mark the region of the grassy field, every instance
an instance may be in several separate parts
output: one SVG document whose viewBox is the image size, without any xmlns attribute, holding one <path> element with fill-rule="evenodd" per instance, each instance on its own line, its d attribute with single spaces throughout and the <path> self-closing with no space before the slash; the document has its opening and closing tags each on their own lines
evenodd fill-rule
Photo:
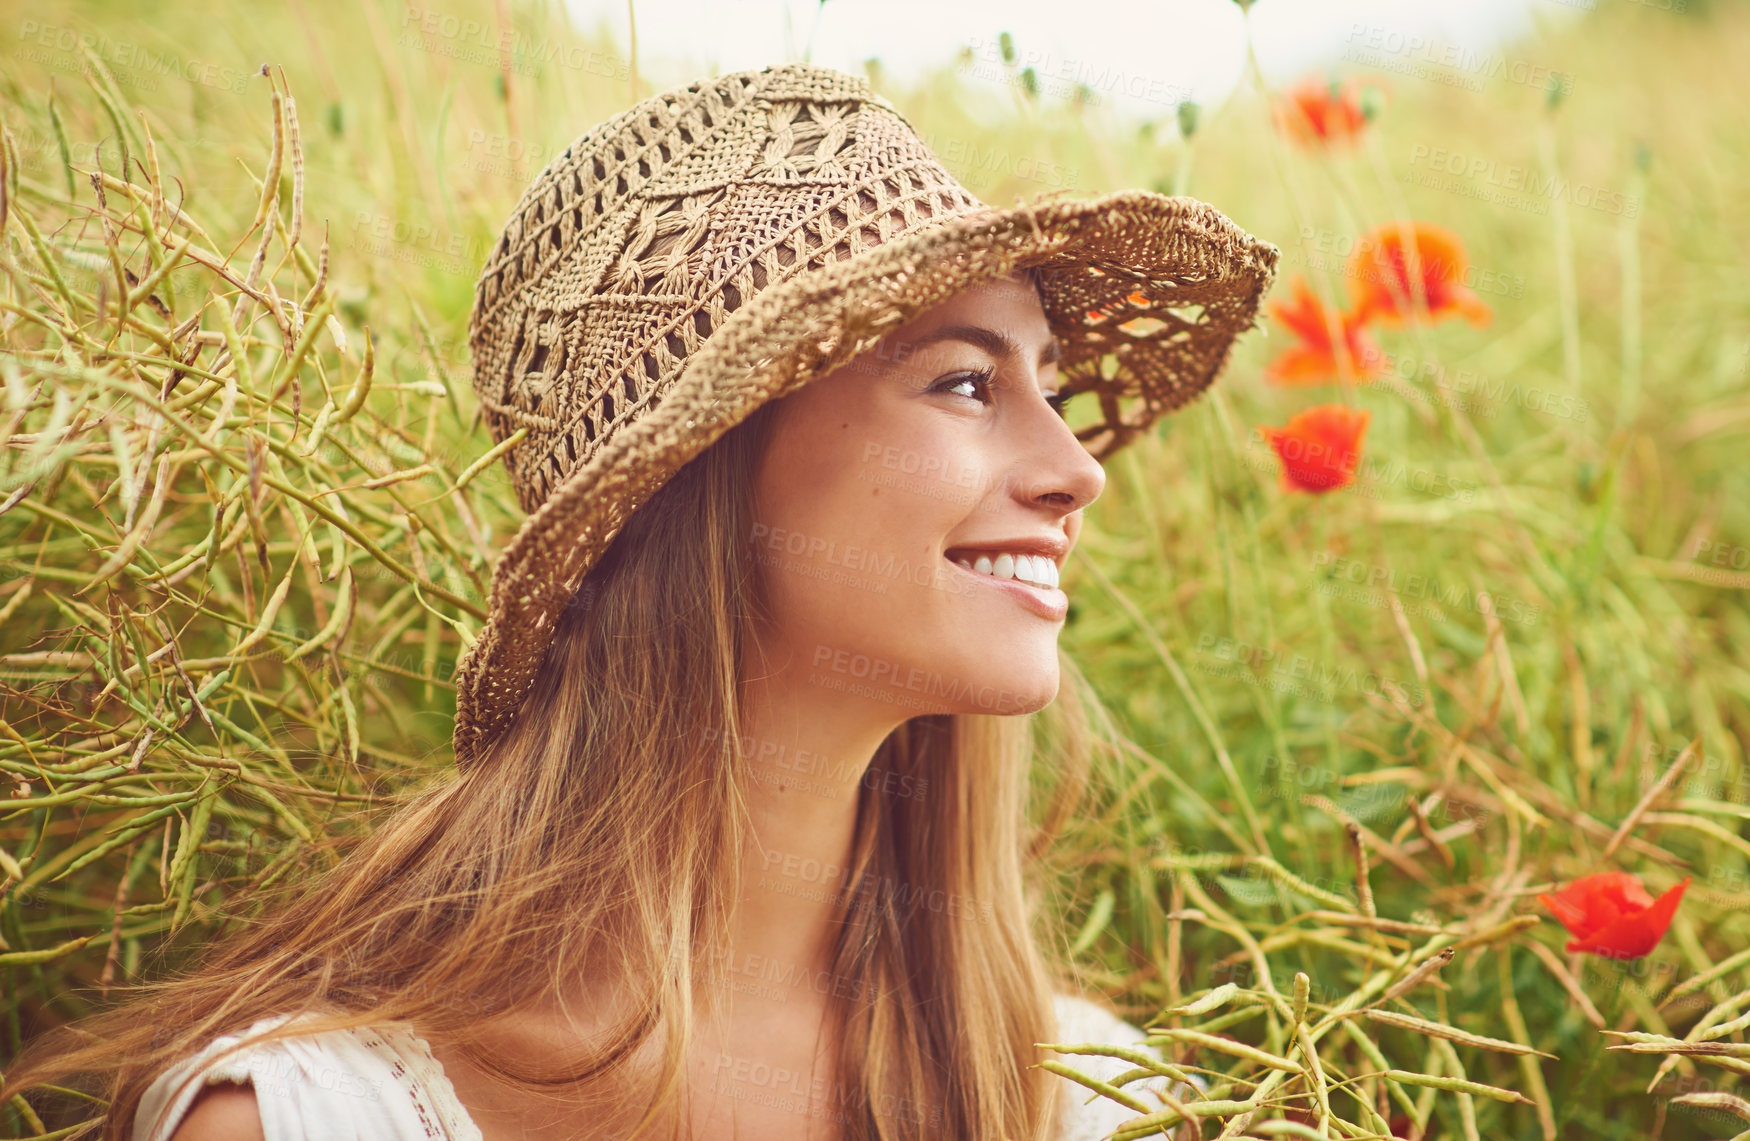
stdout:
<svg viewBox="0 0 1750 1141">
<path fill-rule="evenodd" d="M 1201 196 L 1283 250 L 1280 298 L 1298 274 L 1329 302 L 1354 296 L 1353 248 L 1381 224 L 1411 218 L 1458 234 L 1489 321 L 1375 329 L 1378 378 L 1364 385 L 1277 386 L 1264 374 L 1293 338 L 1276 319 L 1246 339 L 1217 390 L 1115 458 L 1065 582 L 1073 603 L 1064 641 L 1124 730 L 1052 868 L 1065 957 L 1178 1058 L 1216 1072 L 1212 1099 L 1251 1102 L 1250 1136 L 1668 1138 L 1750 1136 L 1750 766 L 1750 609 L 1750 301 L 1745 82 L 1726 62 L 1750 57 L 1750 12 L 1734 5 L 1600 0 L 1592 11 L 1540 4 L 1546 31 L 1483 56 L 1443 56 L 1358 27 L 1340 73 L 1373 79 L 1384 104 L 1351 146 L 1303 146 L 1284 136 L 1254 83 L 1180 135 L 1177 105 L 1144 127 L 1122 125 L 1097 91 L 1075 102 L 1035 96 L 1014 68 L 975 56 L 909 90 L 879 82 L 956 174 L 987 202 L 1140 186 Z M 493 556 L 519 517 L 473 408 L 464 331 L 476 272 L 524 185 L 579 133 L 651 91 L 622 47 L 565 26 L 557 7 L 455 3 L 436 9 L 297 1 L 217 12 L 69 2 L 51 16 L 17 5 L 5 28 L 0 504 L 0 1064 L 26 1040 L 210 938 L 251 889 L 321 866 L 375 804 L 447 767 L 454 658 L 480 622 Z M 1653 896 L 1691 880 L 1667 932 L 1652 953 L 1625 960 L 1563 950 L 1569 935 L 1536 896 L 1602 870 L 1633 873 Z M 1371 415 L 1353 481 L 1323 495 L 1284 490 L 1263 427 L 1325 403 Z M 1288 1059 L 1278 1068 L 1191 1037 L 1199 1030 Z M 0 1111 L 8 1137 L 48 1128 L 17 1102 Z"/>
</svg>

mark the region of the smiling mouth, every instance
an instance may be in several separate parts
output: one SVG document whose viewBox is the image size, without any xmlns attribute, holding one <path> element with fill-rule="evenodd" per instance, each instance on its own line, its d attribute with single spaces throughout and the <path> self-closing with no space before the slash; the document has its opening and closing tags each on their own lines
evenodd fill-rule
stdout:
<svg viewBox="0 0 1750 1141">
<path fill-rule="evenodd" d="M 1061 623 L 1067 618 L 1069 602 L 1067 594 L 1056 585 L 1057 567 L 1049 559 L 1038 556 L 1026 556 L 1024 565 L 1012 552 L 996 554 L 966 550 L 951 550 L 944 553 L 944 560 L 950 563 L 952 578 L 981 594 L 987 590 L 1007 597 L 1034 615 L 1053 623 Z M 1039 577 L 1017 577 L 1017 564 L 1022 575 Z M 1005 570 L 1008 577 L 1002 577 L 996 572 Z"/>
<path fill-rule="evenodd" d="M 945 552 L 944 557 L 972 573 L 1000 580 L 1014 581 L 1045 591 L 1058 592 L 1060 579 L 1058 569 L 1054 562 L 1045 556 L 955 548 Z"/>
</svg>

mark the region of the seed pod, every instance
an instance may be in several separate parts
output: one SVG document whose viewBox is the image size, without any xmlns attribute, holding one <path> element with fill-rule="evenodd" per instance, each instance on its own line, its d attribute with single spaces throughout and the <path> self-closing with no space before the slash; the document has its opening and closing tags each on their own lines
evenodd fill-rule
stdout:
<svg viewBox="0 0 1750 1141">
<path fill-rule="evenodd" d="M 1040 1068 L 1074 1081 L 1139 1113 L 1146 1114 L 1151 1112 L 1151 1107 L 1136 1096 L 1100 1080 L 1083 1074 L 1066 1064 L 1051 1059 L 1037 1064 Z"/>
<path fill-rule="evenodd" d="M 48 111 L 65 174 L 69 200 L 76 198 L 76 181 L 73 164 L 71 147 L 65 127 L 57 107 L 53 82 L 51 78 L 50 94 L 48 100 Z"/>
<path fill-rule="evenodd" d="M 101 583 L 112 577 L 131 563 L 140 545 L 154 527 L 161 512 L 172 476 L 169 470 L 170 457 L 167 453 L 160 457 L 157 474 L 157 482 L 151 499 L 139 519 L 106 562 L 78 593 L 88 593 Z"/>
<path fill-rule="evenodd" d="M 1439 1077 L 1399 1070 L 1388 1070 L 1382 1076 L 1396 1082 L 1486 1097 L 1509 1103 L 1536 1104 L 1531 1100 L 1514 1091 L 1458 1078 Z"/>
<path fill-rule="evenodd" d="M 287 660 L 296 661 L 343 634 L 350 621 L 356 595 L 356 587 L 350 566 L 342 568 L 336 607 L 328 622 L 317 634 L 287 655 Z"/>
<path fill-rule="evenodd" d="M 283 102 L 286 121 L 286 131 L 292 162 L 293 185 L 290 229 L 287 244 L 288 249 L 295 249 L 300 237 L 303 206 L 305 169 L 294 97 L 286 95 Z"/>
<path fill-rule="evenodd" d="M 1236 983 L 1228 982 L 1214 988 L 1207 994 L 1191 1003 L 1170 1009 L 1165 1013 L 1192 1016 L 1199 1015 L 1215 1009 L 1229 1001 L 1239 991 Z"/>
<path fill-rule="evenodd" d="M 230 657 L 239 657 L 268 634 L 281 606 L 287 597 L 297 566 L 295 558 L 264 607 L 258 624 L 230 652 Z"/>
<path fill-rule="evenodd" d="M 273 147 L 268 166 L 264 174 L 261 197 L 255 217 L 250 227 L 250 233 L 263 225 L 277 202 L 279 180 L 282 166 L 285 138 L 282 120 L 282 95 L 275 89 L 272 93 L 273 123 Z"/>
<path fill-rule="evenodd" d="M 1298 1063 L 1238 1041 L 1192 1030 L 1176 1028 L 1166 1028 L 1152 1032 L 1149 1039 L 1151 1046 L 1157 1038 L 1169 1041 L 1180 1041 L 1235 1056 L 1262 1066 L 1298 1075 L 1303 1072 L 1302 1066 Z"/>
<path fill-rule="evenodd" d="M 1450 963 L 1455 954 L 1454 948 L 1448 946 L 1430 957 L 1385 992 L 1380 1001 L 1385 1003 L 1417 987 L 1429 976 Z"/>
<path fill-rule="evenodd" d="M 172 930 L 179 928 L 187 919 L 192 906 L 197 877 L 199 847 L 208 829 L 217 791 L 198 800 L 189 821 L 183 832 L 176 856 L 177 866 L 173 867 L 169 879 L 177 896 L 171 922 Z"/>
<path fill-rule="evenodd" d="M 362 408 L 370 389 L 374 367 L 374 346 L 369 327 L 366 325 L 364 358 L 358 378 L 334 420 L 336 424 L 346 422 Z"/>
<path fill-rule="evenodd" d="M 484 454 L 459 475 L 453 490 L 460 490 L 465 487 L 481 472 L 485 470 L 501 456 L 522 441 L 530 431 L 527 425 L 519 428 L 504 440 Z"/>
<path fill-rule="evenodd" d="M 1440 1023 L 1408 1015 L 1378 1010 L 1366 1010 L 1366 1016 L 1371 1020 L 1430 1036 L 1496 1052 L 1553 1058 L 1557 1056 L 1509 1041 L 1474 1034 Z"/>
</svg>

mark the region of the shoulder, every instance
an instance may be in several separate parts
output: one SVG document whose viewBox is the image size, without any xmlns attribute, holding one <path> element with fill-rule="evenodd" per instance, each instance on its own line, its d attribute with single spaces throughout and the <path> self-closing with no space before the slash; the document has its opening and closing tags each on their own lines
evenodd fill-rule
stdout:
<svg viewBox="0 0 1750 1141">
<path fill-rule="evenodd" d="M 188 1136 L 198 1139 L 226 1123 L 240 1122 L 257 1100 L 251 1087 L 251 1052 L 226 1052 L 248 1036 L 277 1027 L 284 1019 L 269 1018 L 258 1021 L 239 1034 L 221 1035 L 192 1056 L 182 1059 L 157 1076 L 144 1091 L 134 1115 L 131 1141 L 163 1141 L 174 1134 L 185 1141 Z M 186 1116 L 195 1130 L 187 1136 L 180 1130 Z M 203 1104 L 197 1115 L 191 1112 L 198 1098 Z M 253 1115 L 259 1129 L 259 1113 Z"/>
<path fill-rule="evenodd" d="M 1083 995 L 1064 992 L 1054 994 L 1054 1008 L 1057 1018 L 1060 1043 L 1083 1042 L 1126 1045 L 1143 1042 L 1147 1036 L 1143 1030 L 1122 1018 L 1107 1007 Z"/>
<path fill-rule="evenodd" d="M 1160 1050 L 1147 1044 L 1147 1033 L 1100 1003 L 1081 995 L 1060 992 L 1054 995 L 1058 1045 L 1104 1045 L 1128 1047 L 1154 1059 L 1161 1059 Z M 1096 1094 L 1081 1085 L 1059 1075 L 1060 1093 L 1064 1100 L 1053 1141 L 1090 1141 L 1108 1136 L 1117 1127 L 1141 1115 L 1135 1109 Z M 1089 1077 L 1108 1082 L 1138 1067 L 1128 1060 L 1099 1054 L 1059 1054 L 1048 1050 L 1046 1057 L 1058 1060 Z M 1122 1088 L 1154 1108 L 1163 1104 L 1148 1091 L 1158 1089 L 1182 1098 L 1195 1096 L 1195 1092 L 1181 1082 L 1172 1091 L 1170 1078 L 1156 1077 L 1126 1083 Z"/>
<path fill-rule="evenodd" d="M 160 1075 L 144 1093 L 135 1117 L 131 1141 L 204 1141 L 209 1137 L 258 1137 L 270 1141 L 337 1136 L 367 1136 L 392 1141 L 439 1137 L 476 1138 L 439 1069 L 435 1079 L 443 1088 L 431 1088 L 433 1063 L 425 1043 L 400 1026 L 299 1034 L 234 1048 L 251 1037 L 284 1025 L 284 1016 L 259 1021 L 241 1033 L 222 1036 Z"/>
<path fill-rule="evenodd" d="M 197 1094 L 192 1106 L 171 1135 L 171 1141 L 266 1141 L 261 1115 L 253 1089 L 247 1085 L 208 1085 Z"/>
</svg>

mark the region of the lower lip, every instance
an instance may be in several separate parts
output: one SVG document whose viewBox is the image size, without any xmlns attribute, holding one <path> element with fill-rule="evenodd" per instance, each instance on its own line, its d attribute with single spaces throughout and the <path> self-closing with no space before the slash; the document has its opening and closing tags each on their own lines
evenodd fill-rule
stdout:
<svg viewBox="0 0 1750 1141">
<path fill-rule="evenodd" d="M 969 570 L 944 556 L 944 561 L 958 574 L 974 580 L 983 585 L 1007 594 L 1031 612 L 1049 621 L 1063 621 L 1067 615 L 1068 601 L 1067 594 L 1060 589 L 1036 587 L 1014 579 L 1003 579 Z"/>
</svg>

